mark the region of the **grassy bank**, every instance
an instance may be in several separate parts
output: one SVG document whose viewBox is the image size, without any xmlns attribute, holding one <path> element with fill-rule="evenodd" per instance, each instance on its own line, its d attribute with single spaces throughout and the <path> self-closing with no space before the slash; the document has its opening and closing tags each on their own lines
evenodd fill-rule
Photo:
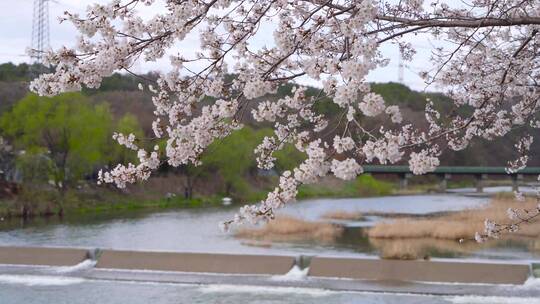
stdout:
<svg viewBox="0 0 540 304">
<path fill-rule="evenodd" d="M 125 192 L 109 187 L 100 187 L 90 184 L 84 184 L 80 187 L 71 189 L 62 194 L 52 188 L 43 187 L 39 188 L 26 187 L 15 197 L 0 200 L 0 217 L 19 217 L 50 216 L 70 214 L 105 213 L 145 209 L 154 210 L 180 208 L 195 208 L 220 205 L 225 194 L 196 194 L 194 198 L 186 199 L 181 195 L 173 195 L 157 186 L 150 185 L 144 186 L 137 185 L 130 187 Z M 325 197 L 358 197 L 388 195 L 392 194 L 393 184 L 377 180 L 369 175 L 363 175 L 355 180 L 347 182 L 340 181 L 334 178 L 328 178 L 315 185 L 302 186 L 299 190 L 298 199 Z M 233 196 L 233 203 L 254 203 L 258 202 L 266 197 L 267 192 L 271 190 L 272 180 L 257 186 L 250 187 L 243 192 L 241 196 Z"/>
<path fill-rule="evenodd" d="M 153 195 L 142 196 L 138 195 L 130 195 L 106 189 L 101 189 L 100 191 L 94 192 L 70 190 L 62 195 L 54 191 L 49 190 L 33 191 L 25 191 L 15 198 L 0 200 L 0 217 L 8 218 L 13 217 L 34 217 L 38 216 L 47 217 L 51 216 L 76 215 L 92 213 L 109 213 L 147 209 L 154 210 L 176 208 L 197 208 L 217 205 L 221 203 L 221 197 L 200 197 L 188 199 L 178 196 L 164 197 L 160 197 Z"/>
<path fill-rule="evenodd" d="M 327 178 L 317 184 L 311 185 L 302 185 L 299 189 L 297 197 L 299 199 L 326 197 L 364 197 L 389 195 L 393 193 L 396 187 L 393 183 L 375 179 L 374 177 L 368 174 L 364 174 L 355 179 L 355 180 L 343 182 L 334 178 Z"/>
</svg>

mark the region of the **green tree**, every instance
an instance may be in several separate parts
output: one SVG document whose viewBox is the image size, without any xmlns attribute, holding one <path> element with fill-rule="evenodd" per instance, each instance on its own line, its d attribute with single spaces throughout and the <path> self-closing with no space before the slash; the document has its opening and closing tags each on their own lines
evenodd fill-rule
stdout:
<svg viewBox="0 0 540 304">
<path fill-rule="evenodd" d="M 260 142 L 262 138 L 269 131 L 264 129 L 256 131 L 247 126 L 234 132 L 224 140 L 213 143 L 208 149 L 208 153 L 203 156 L 202 161 L 204 167 L 218 172 L 224 182 L 225 195 L 229 196 L 232 192 L 239 193 L 245 193 L 249 190 L 249 186 L 246 181 L 246 176 L 250 170 L 256 167 L 255 157 L 253 151 Z"/>
<path fill-rule="evenodd" d="M 0 64 L 0 81 L 23 81 L 28 79 L 30 65 L 24 63 L 19 65 L 16 65 L 10 62 L 6 63 Z"/>
<path fill-rule="evenodd" d="M 104 164 L 108 156 L 107 149 L 111 142 L 110 137 L 112 118 L 107 104 L 92 105 L 86 97 L 79 93 L 67 93 L 50 98 L 40 97 L 33 94 L 29 94 L 15 105 L 12 110 L 3 114 L 0 118 L 0 128 L 3 134 L 10 139 L 17 149 L 25 151 L 25 159 L 22 163 L 26 162 L 30 159 L 28 155 L 39 155 L 40 160 L 46 159 L 50 165 L 39 167 L 48 169 L 47 175 L 61 193 L 65 191 L 69 183 L 76 181 L 86 174 L 92 173 L 97 166 Z"/>
<path fill-rule="evenodd" d="M 209 172 L 207 167 L 203 166 L 195 166 L 191 164 L 187 165 L 182 165 L 174 169 L 173 170 L 177 173 L 184 176 L 183 187 L 183 193 L 185 199 L 192 199 L 194 193 L 195 181 L 201 178 L 208 177 Z"/>
<path fill-rule="evenodd" d="M 137 117 L 130 113 L 127 113 L 117 121 L 114 131 L 127 135 L 131 133 L 135 135 L 137 139 L 142 139 L 144 136 L 144 132 L 141 126 Z M 133 163 L 137 161 L 136 152 L 118 144 L 114 143 L 109 147 L 111 147 L 110 156 L 109 162 L 113 165 L 120 163 Z"/>
<path fill-rule="evenodd" d="M 291 170 L 299 165 L 307 158 L 306 154 L 299 151 L 291 144 L 286 144 L 282 149 L 274 153 L 274 157 L 276 158 L 275 169 L 280 173 L 287 170 Z"/>
</svg>

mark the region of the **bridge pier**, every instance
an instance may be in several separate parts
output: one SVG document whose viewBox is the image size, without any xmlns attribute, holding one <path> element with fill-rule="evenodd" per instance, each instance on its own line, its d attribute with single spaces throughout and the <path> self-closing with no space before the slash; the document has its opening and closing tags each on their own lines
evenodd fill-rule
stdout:
<svg viewBox="0 0 540 304">
<path fill-rule="evenodd" d="M 439 187 L 439 191 L 444 193 L 445 191 L 446 193 L 448 184 L 447 186 L 448 181 L 451 177 L 451 174 L 445 173 L 447 174 L 437 174 L 440 180 Z"/>
<path fill-rule="evenodd" d="M 513 174 L 511 175 L 512 183 L 512 191 L 516 191 L 515 192 L 519 191 L 519 182 L 524 179 L 522 174 Z"/>
<path fill-rule="evenodd" d="M 481 193 L 483 192 L 484 183 L 483 180 L 485 180 L 487 178 L 487 174 L 475 174 L 476 184 L 476 192 Z"/>
<path fill-rule="evenodd" d="M 400 186 L 400 190 L 404 190 L 407 189 L 408 185 L 408 179 L 413 175 L 409 173 L 400 173 L 399 176 L 400 181 L 399 186 Z"/>
</svg>

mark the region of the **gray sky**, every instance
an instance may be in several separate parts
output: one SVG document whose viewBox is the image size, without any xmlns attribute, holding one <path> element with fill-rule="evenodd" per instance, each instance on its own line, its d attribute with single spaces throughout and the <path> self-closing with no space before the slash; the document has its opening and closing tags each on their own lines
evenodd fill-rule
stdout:
<svg viewBox="0 0 540 304">
<path fill-rule="evenodd" d="M 25 50 L 30 46 L 31 41 L 33 10 L 33 0 L 0 0 L 0 63 L 7 62 L 21 63 L 31 61 L 25 54 Z M 52 48 L 56 49 L 63 45 L 73 46 L 77 31 L 68 23 L 59 24 L 58 17 L 62 15 L 64 11 L 83 13 L 86 6 L 92 3 L 106 3 L 108 0 L 50 0 L 49 6 L 50 24 L 50 40 Z M 423 90 L 426 86 L 417 75 L 424 67 L 429 67 L 428 60 L 430 53 L 430 42 L 424 37 L 415 37 L 412 43 L 417 48 L 418 52 L 413 62 L 407 64 L 404 70 L 404 83 L 417 90 Z M 392 59 L 389 66 L 374 71 L 369 75 L 368 80 L 376 82 L 398 82 L 398 55 L 397 46 L 388 45 L 383 47 L 383 54 Z M 153 63 L 141 63 L 135 66 L 136 72 L 145 72 L 151 70 L 168 70 L 168 60 L 163 60 Z M 146 17 L 153 15 L 159 9 L 149 10 L 147 7 L 143 13 Z M 182 53 L 193 50 L 179 49 Z M 427 90 L 433 91 L 438 88 L 431 87 Z"/>
</svg>

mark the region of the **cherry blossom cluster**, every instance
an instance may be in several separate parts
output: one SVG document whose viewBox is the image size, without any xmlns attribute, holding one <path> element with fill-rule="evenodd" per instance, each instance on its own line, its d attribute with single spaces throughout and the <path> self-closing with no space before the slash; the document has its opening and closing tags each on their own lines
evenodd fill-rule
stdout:
<svg viewBox="0 0 540 304">
<path fill-rule="evenodd" d="M 112 137 L 115 140 L 121 145 L 124 146 L 129 149 L 137 151 L 138 149 L 137 145 L 135 143 L 136 138 L 134 134 L 131 133 L 127 136 L 121 133 L 117 133 L 115 132 Z"/>
<path fill-rule="evenodd" d="M 331 164 L 331 170 L 337 178 L 345 180 L 351 180 L 355 178 L 363 172 L 362 167 L 358 164 L 356 160 L 352 158 L 348 158 L 342 161 L 334 159 Z"/>
<path fill-rule="evenodd" d="M 409 165 L 410 168 L 413 173 L 419 175 L 434 171 L 439 165 L 438 153 L 438 149 L 432 149 L 430 150 L 426 149 L 419 152 L 411 152 L 410 156 Z"/>
<path fill-rule="evenodd" d="M 153 152 L 149 153 L 143 149 L 138 150 L 137 155 L 140 163 L 137 165 L 130 163 L 126 166 L 119 164 L 114 169 L 109 172 L 103 172 L 101 169 L 98 173 L 98 184 L 107 183 L 116 183 L 118 188 L 125 188 L 127 183 L 134 183 L 139 180 L 143 181 L 148 179 L 152 171 L 157 169 L 160 165 L 160 161 L 158 152 L 158 146 L 155 146 Z"/>
<path fill-rule="evenodd" d="M 520 139 L 515 145 L 516 150 L 519 154 L 518 158 L 512 161 L 509 161 L 506 171 L 510 174 L 515 173 L 522 169 L 526 167 L 529 158 L 528 154 L 530 150 L 534 137 L 530 136 L 525 136 Z"/>
<path fill-rule="evenodd" d="M 31 83 L 31 89 L 41 95 L 49 96 L 64 92 L 99 87 L 102 79 L 117 71 L 131 72 L 131 66 L 138 61 L 170 60 L 170 71 L 160 73 L 156 81 L 142 77 L 139 89 L 151 92 L 155 118 L 152 127 L 155 137 L 146 141 L 166 140 L 165 148 L 145 152 L 143 146 L 153 146 L 138 141 L 131 135 L 115 134 L 115 140 L 128 148 L 139 151 L 139 164 L 120 165 L 100 175 L 100 183 L 114 183 L 120 187 L 145 179 L 163 163 L 173 166 L 200 164 L 200 156 L 213 141 L 228 136 L 249 120 L 272 126 L 275 133 L 264 138 L 255 150 L 258 166 L 264 169 L 273 168 L 277 151 L 289 143 L 308 157 L 298 167 L 282 173 L 279 184 L 260 205 L 245 205 L 234 219 L 224 225 L 271 219 L 275 209 L 293 201 L 300 185 L 314 182 L 330 173 L 341 179 L 353 179 L 363 172 L 362 165 L 372 163 L 389 164 L 408 163 L 413 173 L 421 174 L 435 170 L 444 149 L 463 150 L 475 139 L 491 140 L 508 135 L 514 128 L 531 129 L 539 128 L 540 70 L 540 3 L 536 0 L 484 0 L 467 3 L 454 1 L 306 0 L 113 0 L 104 5 L 90 5 L 84 15 L 67 13 L 60 20 L 74 24 L 80 34 L 75 45 L 44 53 L 45 62 L 54 67 L 54 72 L 42 75 Z M 442 114 L 440 107 L 426 100 L 425 121 L 407 122 L 398 104 L 388 104 L 381 95 L 374 92 L 366 79 L 369 73 L 390 63 L 380 50 L 384 44 L 397 44 L 404 61 L 415 60 L 415 46 L 410 42 L 419 34 L 444 42 L 446 46 L 433 48 L 431 62 L 421 74 L 427 85 L 438 84 L 452 100 L 452 110 Z M 524 168 L 533 138 L 525 134 L 515 142 L 520 157 L 509 165 L 511 172 Z M 340 110 L 336 116 L 319 112 L 317 105 L 332 101 Z M 307 80 L 318 83 L 321 90 L 314 95 L 298 84 Z M 150 8 L 163 8 L 156 16 L 142 18 L 140 12 Z M 274 96 L 276 92 L 290 90 L 290 94 L 281 98 Z M 196 52 L 188 52 L 194 45 L 197 40 Z M 488 231 L 492 234 L 494 225 L 490 222 Z"/>
<path fill-rule="evenodd" d="M 540 185 L 536 189 L 536 201 L 538 204 L 534 209 L 522 209 L 508 208 L 506 212 L 509 222 L 507 223 L 498 223 L 489 219 L 485 219 L 484 224 L 484 232 L 476 232 L 474 238 L 476 242 L 481 243 L 490 239 L 498 239 L 505 233 L 511 233 L 518 232 L 521 225 L 528 223 L 540 217 Z M 525 196 L 522 192 L 516 191 L 514 192 L 516 201 L 521 202 L 525 201 Z M 538 181 L 540 181 L 540 176 L 538 176 Z"/>
<path fill-rule="evenodd" d="M 540 202 L 537 207 L 531 210 L 525 209 L 519 209 L 507 208 L 507 214 L 509 221 L 508 223 L 498 223 L 492 220 L 488 219 L 484 220 L 484 229 L 483 233 L 479 232 L 476 232 L 474 238 L 477 243 L 482 243 L 490 239 L 497 239 L 501 237 L 504 233 L 514 233 L 519 231 L 521 225 L 529 223 L 539 217 L 540 217 Z"/>
</svg>

